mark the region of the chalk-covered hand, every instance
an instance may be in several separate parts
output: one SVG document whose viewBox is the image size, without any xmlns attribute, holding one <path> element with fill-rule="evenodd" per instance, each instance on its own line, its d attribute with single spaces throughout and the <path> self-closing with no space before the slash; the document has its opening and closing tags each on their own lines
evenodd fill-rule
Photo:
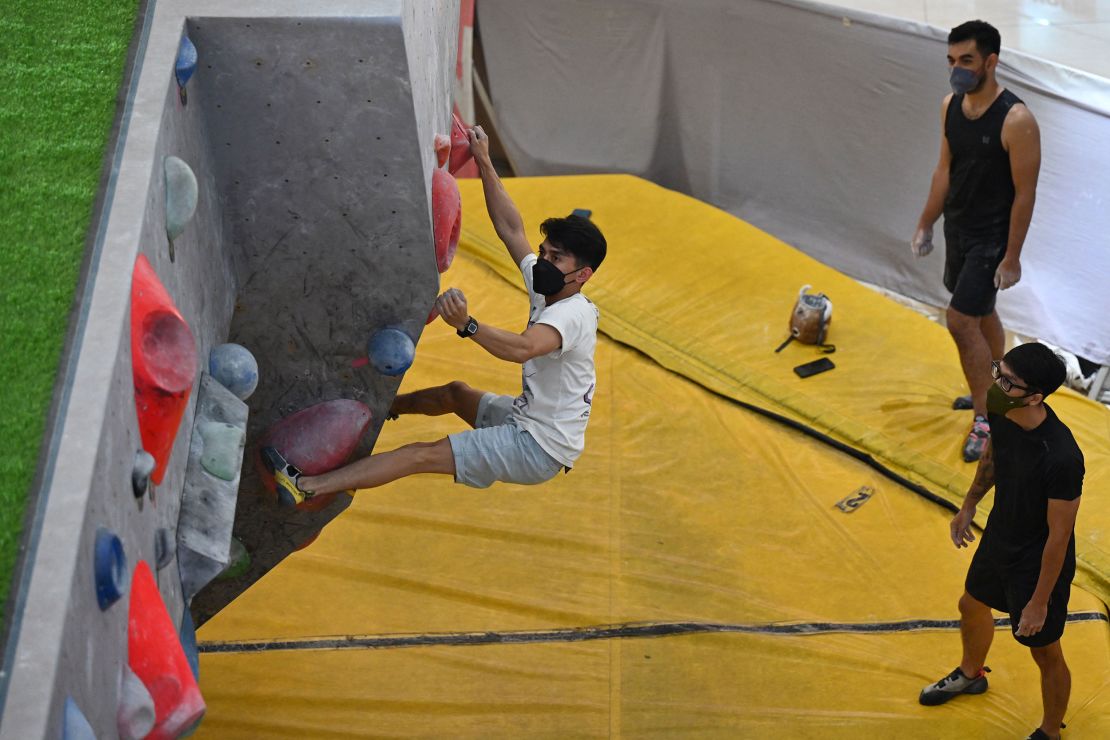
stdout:
<svg viewBox="0 0 1110 740">
<path fill-rule="evenodd" d="M 1047 614 L 1047 603 L 1039 603 L 1031 599 L 1024 608 L 1021 614 L 1019 624 L 1016 635 L 1021 636 L 1031 636 L 1041 631 L 1046 620 Z"/>
<path fill-rule="evenodd" d="M 910 245 L 912 254 L 916 258 L 924 257 L 931 253 L 934 247 L 932 242 L 933 234 L 933 229 L 930 227 L 919 227 L 912 238 Z"/>
<path fill-rule="evenodd" d="M 994 286 L 1000 290 L 1005 290 L 1017 284 L 1021 278 L 1021 270 L 1020 261 L 1004 258 L 999 265 L 994 276 Z"/>
<path fill-rule="evenodd" d="M 489 141 L 488 137 L 480 125 L 468 130 L 468 137 L 470 144 L 470 149 L 472 154 L 476 160 L 480 159 L 484 160 L 489 158 Z"/>
<path fill-rule="evenodd" d="M 976 509 L 972 508 L 961 507 L 960 511 L 956 515 L 950 522 L 950 536 L 952 541 L 957 548 L 963 548 L 975 540 L 975 536 L 971 530 L 971 526 L 973 521 Z"/>
<path fill-rule="evenodd" d="M 450 288 L 436 299 L 435 306 L 444 321 L 456 329 L 461 329 L 466 323 L 469 317 L 466 298 L 462 292 L 455 288 Z"/>
</svg>

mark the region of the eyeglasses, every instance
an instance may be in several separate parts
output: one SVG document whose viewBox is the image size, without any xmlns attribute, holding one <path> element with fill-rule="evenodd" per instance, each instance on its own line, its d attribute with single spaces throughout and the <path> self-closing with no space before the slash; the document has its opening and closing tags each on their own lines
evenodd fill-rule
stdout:
<svg viewBox="0 0 1110 740">
<path fill-rule="evenodd" d="M 1015 388 L 1027 392 L 1027 395 L 1034 393 L 1035 389 L 1019 385 L 1015 383 L 1007 376 L 1002 372 L 999 361 L 992 361 L 991 366 L 992 375 L 994 379 L 998 384 L 1002 390 L 1008 393 Z"/>
</svg>

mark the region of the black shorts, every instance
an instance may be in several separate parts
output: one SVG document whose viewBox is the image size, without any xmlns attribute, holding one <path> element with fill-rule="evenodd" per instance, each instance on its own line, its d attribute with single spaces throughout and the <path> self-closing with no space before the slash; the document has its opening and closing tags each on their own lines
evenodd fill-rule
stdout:
<svg viewBox="0 0 1110 740">
<path fill-rule="evenodd" d="M 1022 571 L 1012 571 L 1000 567 L 990 545 L 988 533 L 984 532 L 967 574 L 965 588 L 971 596 L 995 610 L 1009 614 L 1011 621 L 1011 629 L 1017 642 L 1029 647 L 1042 647 L 1059 640 L 1063 633 L 1067 617 L 1067 610 L 1075 568 L 1074 554 L 1070 550 L 1050 596 L 1045 623 L 1041 631 L 1031 636 L 1017 636 L 1016 632 L 1020 624 L 1021 614 L 1035 591 L 1039 574 L 1039 569 L 1026 569 Z"/>
<path fill-rule="evenodd" d="M 961 313 L 972 316 L 986 316 L 993 313 L 997 291 L 994 282 L 995 273 L 1006 252 L 1008 234 L 1004 232 L 981 236 L 968 235 L 946 225 L 944 230 L 946 245 L 946 257 L 944 275 L 944 286 L 953 294 L 950 303 L 952 308 Z"/>
</svg>

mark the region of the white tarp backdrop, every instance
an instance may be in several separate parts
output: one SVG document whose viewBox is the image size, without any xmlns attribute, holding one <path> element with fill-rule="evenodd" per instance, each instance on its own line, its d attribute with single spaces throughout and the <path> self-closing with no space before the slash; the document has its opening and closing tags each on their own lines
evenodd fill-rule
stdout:
<svg viewBox="0 0 1110 740">
<path fill-rule="evenodd" d="M 852 276 L 941 307 L 949 298 L 941 283 L 944 250 L 941 223 L 937 223 L 934 254 L 917 262 L 907 247 L 926 197 L 941 138 L 941 101 L 947 92 L 946 29 L 825 5 L 787 0 L 483 0 L 477 4 L 492 101 L 498 112 L 501 135 L 520 176 L 612 171 L 636 174 L 718 206 Z M 1099 363 L 1110 363 L 1110 300 L 1105 289 L 1110 265 L 1110 81 L 1007 50 L 1005 35 L 998 78 L 1028 104 L 1041 126 L 1043 161 L 1033 222 L 1022 254 L 1022 283 L 1000 295 L 998 307 L 1008 328 L 1052 343 Z"/>
</svg>

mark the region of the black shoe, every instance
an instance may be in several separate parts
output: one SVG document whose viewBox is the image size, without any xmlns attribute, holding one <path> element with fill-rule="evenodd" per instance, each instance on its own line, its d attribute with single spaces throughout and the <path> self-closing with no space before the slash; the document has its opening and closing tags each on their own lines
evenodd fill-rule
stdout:
<svg viewBox="0 0 1110 740">
<path fill-rule="evenodd" d="M 952 410 L 969 410 L 974 409 L 972 397 L 971 395 L 965 395 L 955 398 L 952 404 Z"/>
<path fill-rule="evenodd" d="M 954 697 L 961 694 L 981 694 L 987 692 L 988 684 L 986 673 L 991 670 L 985 666 L 975 678 L 969 678 L 964 675 L 959 667 L 945 677 L 923 689 L 919 697 L 920 704 L 927 706 L 934 706 L 942 704 Z"/>
<path fill-rule="evenodd" d="M 1038 727 L 1024 740 L 1051 740 L 1051 736 L 1050 736 Z M 1066 724 L 1061 723 L 1061 728 L 1066 728 Z"/>
</svg>

